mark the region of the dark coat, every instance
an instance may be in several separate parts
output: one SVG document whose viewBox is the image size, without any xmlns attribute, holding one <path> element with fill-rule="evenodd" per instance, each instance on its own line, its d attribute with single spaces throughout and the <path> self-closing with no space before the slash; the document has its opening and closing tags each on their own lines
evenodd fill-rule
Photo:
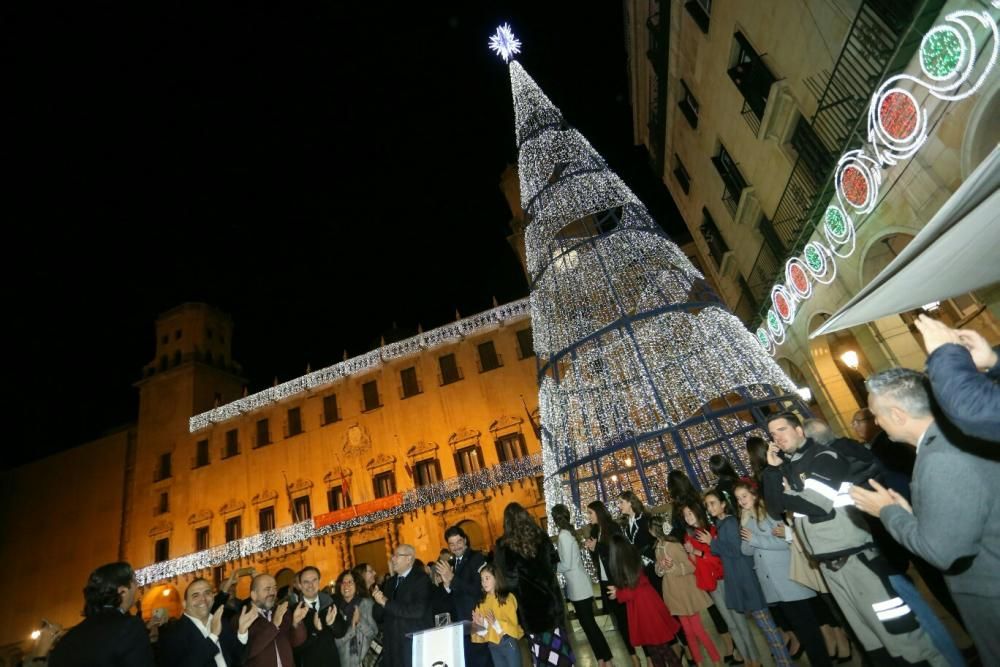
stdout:
<svg viewBox="0 0 1000 667">
<path fill-rule="evenodd" d="M 277 667 L 277 653 L 280 653 L 282 665 L 286 667 L 294 664 L 293 647 L 300 645 L 304 641 L 306 633 L 303 622 L 296 626 L 292 624 L 294 608 L 290 605 L 282 619 L 280 628 L 260 615 L 249 627 L 244 662 L 245 667 Z"/>
<path fill-rule="evenodd" d="M 565 621 L 563 596 L 556 576 L 556 566 L 558 562 L 558 554 L 552 543 L 544 534 L 540 534 L 534 558 L 527 558 L 509 548 L 503 536 L 497 541 L 495 551 L 495 565 L 502 574 L 517 600 L 518 616 L 523 629 L 529 634 L 536 634 L 564 626 Z"/>
<path fill-rule="evenodd" d="M 54 667 L 154 667 L 154 655 L 144 623 L 138 617 L 123 613 L 116 608 L 110 608 L 105 612 L 85 618 L 82 622 L 70 629 L 58 642 L 50 654 L 48 665 Z"/>
<path fill-rule="evenodd" d="M 479 602 L 481 591 L 481 583 L 479 571 L 485 563 L 484 555 L 477 551 L 467 549 L 460 564 L 455 570 L 453 579 L 450 586 L 451 590 L 451 597 L 457 616 L 452 620 L 471 620 L 472 612 Z M 453 562 L 452 568 L 456 567 Z"/>
<path fill-rule="evenodd" d="M 241 664 L 243 646 L 238 642 L 234 628 L 223 622 L 219 637 L 219 644 L 204 636 L 188 616 L 182 615 L 179 619 L 169 622 L 160 629 L 155 651 L 158 664 L 164 667 L 216 667 L 215 656 L 221 651 L 228 666 L 233 667 Z"/>
<path fill-rule="evenodd" d="M 949 421 L 966 435 L 995 442 L 1000 442 L 1000 362 L 984 374 L 977 369 L 968 350 L 958 344 L 946 344 L 939 346 L 927 359 L 927 370 L 932 391 L 939 407 Z"/>
<path fill-rule="evenodd" d="M 340 661 L 335 639 L 342 637 L 346 634 L 348 623 L 340 613 L 334 613 L 335 619 L 332 625 L 326 625 L 326 612 L 333 603 L 332 597 L 325 593 L 321 593 L 319 597 L 320 607 L 319 613 L 322 630 L 317 630 L 315 624 L 316 611 L 310 609 L 302 622 L 305 629 L 305 639 L 302 644 L 293 648 L 294 659 L 296 667 L 339 667 Z"/>
<path fill-rule="evenodd" d="M 383 664 L 387 667 L 412 667 L 412 638 L 407 638 L 405 634 L 417 632 L 433 627 L 433 617 L 431 611 L 431 603 L 433 584 L 421 566 L 415 562 L 409 573 L 397 586 L 397 576 L 387 579 L 382 587 L 387 599 L 385 606 L 376 603 L 373 608 L 373 618 L 383 626 Z"/>
<path fill-rule="evenodd" d="M 590 537 L 597 540 L 596 549 L 596 558 L 594 564 L 600 578 L 600 569 L 599 565 L 596 561 L 598 558 L 603 565 L 605 572 L 610 577 L 610 545 L 611 537 L 616 534 L 621 534 L 621 527 L 617 524 L 613 524 L 610 533 L 603 543 L 600 539 L 600 527 L 592 523 L 591 528 Z M 601 581 L 607 581 L 606 578 Z"/>
</svg>

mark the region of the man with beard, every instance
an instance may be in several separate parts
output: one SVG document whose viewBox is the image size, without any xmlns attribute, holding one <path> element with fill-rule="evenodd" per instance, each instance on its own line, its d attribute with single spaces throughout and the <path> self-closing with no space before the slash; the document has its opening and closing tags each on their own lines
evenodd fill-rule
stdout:
<svg viewBox="0 0 1000 667">
<path fill-rule="evenodd" d="M 178 620 L 170 622 L 162 628 L 156 650 L 159 665 L 174 667 L 234 667 L 239 664 L 239 656 L 242 651 L 234 629 L 223 621 L 224 606 L 220 606 L 212 613 L 213 595 L 212 587 L 204 578 L 196 578 L 186 589 L 184 595 L 184 613 Z M 248 622 L 253 620 L 253 613 L 245 613 Z"/>
<path fill-rule="evenodd" d="M 306 632 L 302 622 L 309 608 L 302 602 L 288 615 L 288 602 L 284 601 L 276 606 L 277 588 L 275 577 L 265 574 L 259 574 L 253 580 L 251 586 L 251 604 L 248 609 L 252 620 L 248 620 L 248 624 L 244 625 L 244 615 L 248 614 L 246 608 L 241 615 L 239 641 L 246 646 L 244 667 L 294 667 L 293 647 L 298 646 L 305 640 Z"/>
</svg>

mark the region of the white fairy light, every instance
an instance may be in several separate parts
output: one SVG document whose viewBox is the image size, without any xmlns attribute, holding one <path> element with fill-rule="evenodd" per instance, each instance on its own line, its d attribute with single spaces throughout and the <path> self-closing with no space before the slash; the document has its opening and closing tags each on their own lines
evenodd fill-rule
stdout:
<svg viewBox="0 0 1000 667">
<path fill-rule="evenodd" d="M 489 48 L 502 58 L 506 64 L 511 56 L 520 53 L 521 42 L 514 35 L 509 24 L 505 23 L 497 28 L 493 36 L 490 37 L 489 44 Z"/>
<path fill-rule="evenodd" d="M 510 461 L 485 469 L 403 492 L 401 502 L 393 507 L 357 516 L 344 521 L 316 528 L 312 519 L 274 530 L 261 533 L 216 547 L 144 567 L 136 571 L 136 580 L 139 585 L 146 585 L 181 575 L 211 568 L 278 548 L 382 521 L 426 507 L 536 476 L 542 472 L 542 456 L 537 453 L 530 456 Z"/>
<path fill-rule="evenodd" d="M 268 408 L 280 401 L 314 390 L 328 386 L 340 380 L 364 373 L 381 366 L 387 361 L 420 354 L 429 349 L 457 342 L 464 338 L 493 329 L 503 324 L 524 318 L 530 311 L 530 299 L 524 298 L 418 335 L 380 348 L 305 375 L 190 418 L 188 430 L 192 433 L 257 410 Z"/>
<path fill-rule="evenodd" d="M 904 73 L 887 78 L 872 95 L 868 110 L 867 143 L 865 147 L 845 152 L 838 162 L 834 175 L 835 201 L 827 209 L 819 233 L 826 243 L 815 239 L 806 244 L 800 257 L 791 258 L 786 264 L 785 278 L 790 286 L 792 266 L 804 266 L 811 278 L 821 284 L 830 284 L 837 276 L 837 258 L 848 258 L 856 249 L 857 241 L 854 221 L 848 212 L 849 208 L 859 215 L 869 214 L 877 204 L 884 168 L 912 158 L 926 142 L 928 135 L 928 113 L 909 88 L 922 87 L 931 95 L 943 101 L 951 102 L 966 99 L 981 89 L 1000 60 L 1000 27 L 988 11 L 977 12 L 961 10 L 949 13 L 923 36 L 918 53 L 920 71 L 924 78 Z M 773 355 L 785 339 L 785 327 L 773 310 L 768 310 L 764 324 L 756 332 L 761 348 Z M 789 307 L 794 308 L 814 293 L 811 286 L 804 292 L 778 284 L 772 290 L 782 287 L 790 298 Z M 978 48 L 974 28 L 984 28 L 990 45 Z M 842 218 L 831 225 L 831 210 Z M 1000 7 L 1000 0 L 992 0 L 993 7 Z M 975 53 L 982 51 L 982 55 L 977 61 Z"/>
<path fill-rule="evenodd" d="M 696 483 L 708 484 L 707 457 L 720 452 L 745 467 L 744 438 L 758 427 L 723 410 L 723 406 L 749 418 L 752 403 L 763 406 L 798 402 L 792 383 L 738 319 L 726 311 L 701 274 L 662 231 L 641 202 L 580 133 L 567 125 L 558 109 L 516 61 L 509 66 L 513 96 L 521 202 L 530 222 L 525 233 L 534 345 L 540 365 L 539 410 L 542 426 L 544 488 L 548 507 L 560 502 L 572 508 L 634 487 L 653 505 L 661 501 L 668 471 L 679 468 L 688 472 Z"/>
</svg>

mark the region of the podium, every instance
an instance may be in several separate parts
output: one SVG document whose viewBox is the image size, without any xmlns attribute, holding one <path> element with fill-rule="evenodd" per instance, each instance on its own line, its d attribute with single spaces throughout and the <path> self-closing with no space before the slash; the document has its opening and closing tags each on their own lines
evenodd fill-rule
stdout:
<svg viewBox="0 0 1000 667">
<path fill-rule="evenodd" d="M 467 620 L 408 634 L 407 637 L 412 637 L 412 662 L 413 666 L 430 667 L 465 667 L 464 644 L 464 636 L 482 628 Z"/>
</svg>

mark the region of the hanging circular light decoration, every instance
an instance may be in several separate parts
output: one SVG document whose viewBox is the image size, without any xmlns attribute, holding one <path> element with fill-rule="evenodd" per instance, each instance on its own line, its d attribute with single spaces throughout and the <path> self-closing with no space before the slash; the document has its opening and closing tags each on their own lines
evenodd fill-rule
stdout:
<svg viewBox="0 0 1000 667">
<path fill-rule="evenodd" d="M 837 197 L 842 207 L 850 206 L 859 214 L 869 213 L 875 206 L 881 182 L 880 164 L 859 150 L 853 150 L 844 154 L 838 162 L 836 170 L 835 182 Z"/>
<path fill-rule="evenodd" d="M 762 327 L 757 329 L 756 336 L 761 345 L 768 353 L 772 353 L 774 347 L 768 334 L 766 330 Z"/>
<path fill-rule="evenodd" d="M 961 69 L 967 55 L 963 37 L 954 27 L 947 25 L 939 25 L 927 33 L 922 40 L 919 52 L 921 69 L 926 76 L 936 81 L 943 81 L 955 75 Z"/>
<path fill-rule="evenodd" d="M 766 320 L 773 342 L 777 345 L 781 345 L 784 341 L 785 337 L 784 332 L 784 328 L 779 317 L 772 308 L 767 311 Z"/>
<path fill-rule="evenodd" d="M 899 88 L 891 90 L 884 94 L 879 105 L 878 117 L 881 128 L 888 136 L 900 143 L 909 141 L 917 130 L 920 116 L 918 104 L 911 92 Z"/>
<path fill-rule="evenodd" d="M 779 284 L 772 287 L 771 296 L 772 303 L 775 311 L 783 321 L 790 324 L 794 320 L 795 310 L 794 302 L 790 297 L 785 287 Z"/>
<path fill-rule="evenodd" d="M 828 248 L 831 253 L 839 257 L 845 258 L 851 255 L 855 248 L 855 236 L 853 223 L 848 215 L 838 206 L 830 205 L 824 214 L 823 232 L 829 244 Z"/>
<path fill-rule="evenodd" d="M 800 300 L 809 298 L 812 293 L 812 287 L 807 268 L 802 259 L 796 257 L 789 260 L 786 264 L 786 283 L 791 289 L 794 295 Z"/>
<path fill-rule="evenodd" d="M 803 254 L 806 266 L 813 278 L 818 282 L 822 284 L 830 284 L 836 276 L 836 264 L 832 259 L 828 257 L 829 251 L 819 242 L 814 241 L 809 243 L 804 247 Z"/>
</svg>

